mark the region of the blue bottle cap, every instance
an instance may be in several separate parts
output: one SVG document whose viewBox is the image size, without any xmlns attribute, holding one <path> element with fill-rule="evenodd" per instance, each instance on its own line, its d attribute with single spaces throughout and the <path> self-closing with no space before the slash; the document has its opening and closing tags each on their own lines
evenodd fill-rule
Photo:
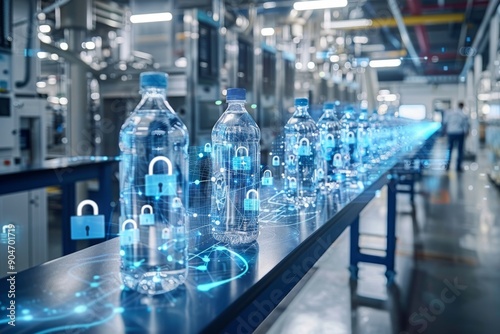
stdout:
<svg viewBox="0 0 500 334">
<path fill-rule="evenodd" d="M 323 109 L 328 110 L 336 109 L 335 108 L 335 103 L 333 102 L 328 102 L 324 103 Z"/>
<path fill-rule="evenodd" d="M 246 100 L 246 90 L 242 88 L 228 88 L 227 91 L 227 95 L 226 99 L 227 101 L 234 100 Z"/>
<path fill-rule="evenodd" d="M 140 86 L 141 88 L 152 87 L 166 89 L 167 87 L 168 78 L 168 74 L 163 72 L 144 72 L 140 74 Z"/>
<path fill-rule="evenodd" d="M 308 99 L 306 98 L 296 98 L 295 101 L 295 106 L 308 106 Z"/>
</svg>

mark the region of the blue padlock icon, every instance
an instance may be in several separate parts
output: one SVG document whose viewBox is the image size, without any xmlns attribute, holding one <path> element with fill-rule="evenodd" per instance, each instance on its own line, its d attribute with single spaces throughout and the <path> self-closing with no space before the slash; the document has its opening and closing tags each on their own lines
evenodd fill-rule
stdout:
<svg viewBox="0 0 500 334">
<path fill-rule="evenodd" d="M 154 225 L 155 223 L 155 216 L 153 212 L 153 207 L 150 205 L 145 205 L 141 207 L 141 213 L 139 217 L 140 226 L 141 225 Z M 149 213 L 146 213 L 146 210 L 149 210 Z"/>
<path fill-rule="evenodd" d="M 171 240 L 172 238 L 172 232 L 171 228 L 167 227 L 166 227 L 162 229 L 161 238 L 164 240 Z"/>
<path fill-rule="evenodd" d="M 77 208 L 77 216 L 71 216 L 71 239 L 74 240 L 101 239 L 105 237 L 105 221 L 104 216 L 98 214 L 98 205 L 94 201 L 90 200 L 85 200 L 80 202 Z M 93 215 L 82 215 L 82 210 L 85 205 L 90 205 L 93 210 Z"/>
<path fill-rule="evenodd" d="M 309 139 L 305 138 L 301 138 L 303 139 L 300 139 L 298 149 L 297 151 L 299 156 L 308 156 L 312 154 L 310 143 Z"/>
<path fill-rule="evenodd" d="M 295 177 L 290 177 L 288 178 L 289 188 L 292 189 L 296 189 L 297 187 L 297 181 Z"/>
<path fill-rule="evenodd" d="M 273 156 L 272 161 L 272 165 L 275 166 L 279 166 L 280 164 L 280 160 L 279 156 Z"/>
<path fill-rule="evenodd" d="M 138 244 L 140 240 L 140 231 L 138 228 L 136 221 L 132 219 L 127 219 L 122 223 L 121 227 L 120 240 L 120 245 L 123 246 L 129 246 Z M 127 225 L 128 225 L 131 224 L 133 228 L 126 229 Z"/>
<path fill-rule="evenodd" d="M 251 190 L 247 191 L 246 196 L 244 200 L 244 210 L 247 211 L 259 211 L 259 195 L 258 191 L 254 189 L 249 189 Z M 250 198 L 251 194 L 254 194 L 255 198 Z"/>
<path fill-rule="evenodd" d="M 262 183 L 262 185 L 269 186 L 273 185 L 273 179 L 272 172 L 269 170 L 267 170 L 263 172 Z"/>
<path fill-rule="evenodd" d="M 212 148 L 210 143 L 206 143 L 204 147 L 204 152 L 206 153 L 210 153 L 212 152 Z"/>
<path fill-rule="evenodd" d="M 335 142 L 334 135 L 332 134 L 327 134 L 324 139 L 323 144 L 324 147 L 327 148 L 334 148 L 335 146 Z"/>
<path fill-rule="evenodd" d="M 340 153 L 336 153 L 333 157 L 333 166 L 336 168 L 342 168 L 343 164 L 342 159 L 342 155 Z"/>
<path fill-rule="evenodd" d="M 249 171 L 251 168 L 251 157 L 250 159 L 248 148 L 244 147 L 245 146 L 241 146 L 236 149 L 235 154 L 235 155 L 232 160 L 232 166 L 233 170 L 242 170 Z M 238 156 L 238 155 L 241 150 L 245 155 Z"/>
<path fill-rule="evenodd" d="M 319 169 L 315 169 L 315 177 L 316 181 L 319 181 L 324 180 L 325 174 L 324 175 L 324 170 L 321 168 L 317 168 Z"/>
<path fill-rule="evenodd" d="M 167 157 L 163 156 L 158 156 L 153 158 L 149 164 L 148 173 L 145 177 L 145 188 L 146 196 L 172 196 L 176 194 L 176 187 L 177 185 L 171 162 Z M 168 174 L 153 174 L 154 166 L 158 161 L 166 162 L 168 169 Z"/>
<path fill-rule="evenodd" d="M 354 132 L 350 131 L 349 131 L 347 135 L 347 143 L 350 144 L 355 144 L 356 142 L 356 138 Z"/>
</svg>

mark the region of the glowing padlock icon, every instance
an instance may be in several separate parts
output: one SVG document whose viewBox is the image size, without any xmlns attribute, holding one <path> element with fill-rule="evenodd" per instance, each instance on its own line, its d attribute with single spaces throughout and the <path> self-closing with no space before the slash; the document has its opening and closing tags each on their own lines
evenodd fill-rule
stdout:
<svg viewBox="0 0 500 334">
<path fill-rule="evenodd" d="M 306 138 L 302 138 L 301 140 L 300 138 L 298 149 L 297 151 L 299 156 L 308 156 L 312 154 L 311 148 L 310 145 L 310 141 Z"/>
<path fill-rule="evenodd" d="M 161 238 L 164 240 L 171 240 L 172 238 L 172 232 L 170 228 L 166 227 L 162 229 Z"/>
<path fill-rule="evenodd" d="M 342 155 L 339 153 L 338 153 L 333 156 L 333 166 L 336 168 L 342 168 L 343 164 L 342 159 Z"/>
<path fill-rule="evenodd" d="M 94 201 L 90 200 L 85 200 L 80 202 L 77 208 L 77 216 L 72 216 L 70 221 L 71 225 L 71 239 L 74 240 L 101 239 L 105 237 L 105 221 L 104 216 L 98 214 L 98 205 Z M 82 215 L 82 210 L 85 205 L 90 205 L 93 210 L 93 215 Z"/>
<path fill-rule="evenodd" d="M 356 142 L 356 138 L 354 132 L 350 131 L 349 131 L 347 135 L 347 143 L 350 144 L 355 144 Z"/>
<path fill-rule="evenodd" d="M 263 172 L 262 183 L 262 185 L 269 186 L 273 185 L 273 179 L 272 172 L 269 170 L 267 170 Z"/>
<path fill-rule="evenodd" d="M 167 157 L 163 156 L 158 156 L 153 158 L 149 164 L 148 173 L 145 177 L 145 188 L 146 196 L 171 196 L 175 195 L 176 191 L 176 182 L 175 175 L 173 175 L 173 170 L 171 161 Z M 158 161 L 166 162 L 168 169 L 168 174 L 153 174 L 154 166 Z"/>
<path fill-rule="evenodd" d="M 135 220 L 131 219 L 127 219 L 122 223 L 121 227 L 120 240 L 120 245 L 123 246 L 129 246 L 138 244 L 140 240 L 140 231 Z M 132 227 L 132 228 L 127 229 L 126 227 L 131 223 Z"/>
<path fill-rule="evenodd" d="M 260 208 L 259 201 L 259 194 L 257 190 L 253 189 L 252 189 L 248 191 L 247 190 L 246 197 L 244 200 L 244 210 L 247 211 L 259 211 L 259 206 Z M 251 194 L 254 194 L 254 198 L 250 198 Z"/>
<path fill-rule="evenodd" d="M 326 148 L 334 148 L 335 146 L 335 142 L 334 135 L 332 134 L 327 134 L 323 142 L 323 146 Z"/>
<path fill-rule="evenodd" d="M 212 152 L 212 148 L 210 143 L 206 143 L 204 147 L 204 152 L 206 153 L 210 153 Z"/>
<path fill-rule="evenodd" d="M 315 170 L 315 177 L 317 181 L 323 180 L 325 176 L 324 171 L 322 168 L 319 168 Z"/>
<path fill-rule="evenodd" d="M 295 177 L 290 177 L 288 178 L 289 184 L 289 188 L 292 189 L 296 189 L 297 187 L 297 181 Z"/>
<path fill-rule="evenodd" d="M 279 166 L 280 164 L 280 160 L 279 156 L 273 156 L 272 161 L 272 165 L 275 166 Z"/>
<path fill-rule="evenodd" d="M 235 154 L 235 155 L 232 160 L 232 166 L 233 170 L 242 170 L 249 171 L 251 168 L 251 158 L 249 154 L 248 148 L 244 147 L 245 146 L 241 146 L 236 149 Z M 238 155 L 241 150 L 245 155 L 241 155 L 241 156 Z"/>
<path fill-rule="evenodd" d="M 139 217 L 140 226 L 141 225 L 154 225 L 155 223 L 155 216 L 153 212 L 153 207 L 150 205 L 145 205 L 141 207 L 141 213 Z M 149 213 L 146 213 L 146 210 L 149 210 Z"/>
</svg>

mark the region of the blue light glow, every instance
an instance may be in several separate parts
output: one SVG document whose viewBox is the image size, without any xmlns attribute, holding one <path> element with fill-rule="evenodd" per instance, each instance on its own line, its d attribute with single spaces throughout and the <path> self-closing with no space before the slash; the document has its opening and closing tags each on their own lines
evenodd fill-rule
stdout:
<svg viewBox="0 0 500 334">
<path fill-rule="evenodd" d="M 87 306 L 83 305 L 78 305 L 80 306 L 75 307 L 74 310 L 75 313 L 82 313 L 86 311 L 87 310 Z"/>
<path fill-rule="evenodd" d="M 198 155 L 200 159 L 201 158 L 204 156 L 203 153 L 199 153 Z"/>
</svg>

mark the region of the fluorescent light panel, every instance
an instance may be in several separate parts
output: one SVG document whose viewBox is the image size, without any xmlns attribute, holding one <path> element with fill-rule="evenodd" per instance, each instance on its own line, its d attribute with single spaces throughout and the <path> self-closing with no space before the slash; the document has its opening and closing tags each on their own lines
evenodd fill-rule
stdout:
<svg viewBox="0 0 500 334">
<path fill-rule="evenodd" d="M 157 13 L 142 14 L 132 15 L 129 20 L 133 23 L 145 23 L 158 22 L 171 21 L 173 17 L 171 13 L 169 12 L 161 12 Z"/>
<path fill-rule="evenodd" d="M 261 35 L 264 36 L 270 36 L 274 35 L 275 31 L 274 28 L 269 27 L 267 28 L 262 28 L 261 31 Z"/>
<path fill-rule="evenodd" d="M 323 25 L 325 29 L 340 29 L 357 28 L 368 27 L 372 25 L 373 21 L 369 19 L 355 19 L 351 20 L 346 20 L 332 21 L 327 24 Z"/>
<path fill-rule="evenodd" d="M 401 60 L 399 59 L 384 59 L 380 60 L 373 60 L 369 62 L 370 67 L 375 68 L 393 67 L 397 67 L 401 65 Z"/>
<path fill-rule="evenodd" d="M 346 7 L 348 2 L 346 1 L 348 0 L 320 0 L 316 1 L 305 1 L 295 2 L 293 6 L 294 10 L 313 10 L 318 9 L 337 8 Z"/>
</svg>

